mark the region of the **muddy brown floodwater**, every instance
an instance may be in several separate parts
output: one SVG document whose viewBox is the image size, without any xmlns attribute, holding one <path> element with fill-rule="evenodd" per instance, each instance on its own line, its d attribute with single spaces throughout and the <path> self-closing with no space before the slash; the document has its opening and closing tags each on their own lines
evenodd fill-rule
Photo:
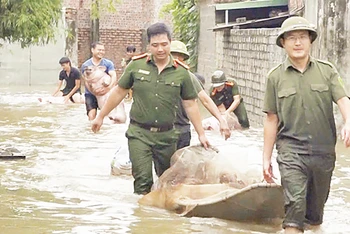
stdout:
<svg viewBox="0 0 350 234">
<path fill-rule="evenodd" d="M 139 206 L 137 202 L 139 196 L 133 195 L 132 178 L 125 176 L 116 177 L 110 175 L 110 164 L 116 148 L 127 143 L 124 134 L 127 126 L 105 124 L 99 134 L 93 134 L 86 116 L 84 105 L 70 105 L 40 104 L 36 98 L 49 95 L 50 87 L 0 87 L 0 143 L 13 146 L 27 156 L 27 160 L 9 161 L 0 161 L 0 199 L 0 234 L 67 234 L 156 233 L 216 233 L 220 234 L 233 233 L 281 233 L 281 223 L 270 223 L 260 224 L 235 222 L 210 218 L 184 218 L 160 209 Z M 324 223 L 319 231 L 309 231 L 305 233 L 350 233 L 350 151 L 340 143 L 337 146 L 337 161 L 330 196 L 325 209 Z M 232 150 L 226 153 L 256 155 L 256 163 L 261 163 L 262 135 L 263 131 L 260 127 L 241 132 L 233 132 L 231 138 L 227 141 L 217 134 L 209 132 L 208 137 L 212 144 L 228 148 L 231 144 L 242 150 Z M 193 133 L 193 144 L 198 143 L 197 136 Z"/>
</svg>

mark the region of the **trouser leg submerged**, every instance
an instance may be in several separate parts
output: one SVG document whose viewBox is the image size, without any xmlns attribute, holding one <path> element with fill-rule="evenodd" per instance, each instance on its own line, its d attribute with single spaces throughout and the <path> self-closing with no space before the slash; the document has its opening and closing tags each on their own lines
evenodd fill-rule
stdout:
<svg viewBox="0 0 350 234">
<path fill-rule="evenodd" d="M 153 184 L 152 167 L 152 162 L 154 162 L 155 170 L 158 177 L 162 175 L 164 171 L 170 167 L 170 159 L 176 149 L 177 136 L 174 130 L 163 132 L 152 132 L 133 125 L 130 125 L 126 135 L 128 139 L 129 153 L 130 160 L 132 164 L 132 174 L 134 178 L 134 192 L 138 194 L 146 194 L 150 191 Z"/>
</svg>

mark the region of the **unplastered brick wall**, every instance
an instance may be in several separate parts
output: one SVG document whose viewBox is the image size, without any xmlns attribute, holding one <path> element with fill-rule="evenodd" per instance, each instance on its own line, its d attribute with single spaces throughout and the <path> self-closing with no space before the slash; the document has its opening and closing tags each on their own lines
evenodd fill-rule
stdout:
<svg viewBox="0 0 350 234">
<path fill-rule="evenodd" d="M 217 66 L 225 72 L 228 78 L 234 79 L 238 84 L 241 95 L 243 98 L 248 114 L 248 116 L 253 126 L 261 126 L 265 115 L 262 111 L 265 88 L 266 78 L 269 71 L 285 59 L 285 54 L 283 50 L 276 46 L 275 41 L 278 29 L 233 29 L 216 32 L 216 40 Z"/>
<path fill-rule="evenodd" d="M 90 56 L 90 35 L 91 33 L 90 28 L 79 28 L 78 31 L 78 66 L 80 67 L 84 61 L 86 61 Z"/>
<path fill-rule="evenodd" d="M 153 1 L 141 0 L 123 0 L 120 4 L 116 5 L 116 12 L 111 13 L 106 11 L 101 17 L 100 24 L 100 28 L 103 29 L 107 28 L 110 29 L 130 29 L 132 30 L 144 28 L 153 23 L 155 17 L 155 13 L 153 9 L 154 6 Z"/>
<path fill-rule="evenodd" d="M 81 4 L 81 0 L 63 0 L 62 3 L 63 1 L 63 6 L 66 7 L 74 8 L 77 9 L 79 8 Z"/>
<path fill-rule="evenodd" d="M 118 78 L 119 78 L 122 73 L 121 61 L 124 57 L 126 59 L 125 54 L 126 56 L 126 47 L 129 45 L 134 45 L 136 48 L 139 54 L 142 46 L 141 37 L 142 39 L 142 30 L 130 30 L 124 29 L 126 30 L 114 29 L 100 29 L 100 41 L 106 45 L 106 52 L 105 57 L 113 61 L 115 66 Z"/>
<path fill-rule="evenodd" d="M 120 69 L 121 60 L 125 57 L 126 45 L 133 45 L 136 47 L 137 53 L 145 52 L 147 42 L 145 41 L 144 34 L 145 29 L 150 25 L 158 21 L 166 21 L 159 18 L 159 7 L 171 0 L 129 0 L 127 1 L 123 1 L 115 6 L 117 10 L 112 13 L 107 11 L 101 14 L 101 17 L 99 21 L 99 29 L 100 41 L 105 44 L 106 49 L 106 53 L 105 57 L 113 61 L 117 69 Z M 91 0 L 64 0 L 63 3 L 64 7 L 77 9 L 77 21 L 78 49 L 78 58 L 77 58 L 79 67 L 88 58 L 90 57 L 91 31 L 91 27 L 90 8 Z M 119 76 L 121 72 L 117 70 Z"/>
</svg>

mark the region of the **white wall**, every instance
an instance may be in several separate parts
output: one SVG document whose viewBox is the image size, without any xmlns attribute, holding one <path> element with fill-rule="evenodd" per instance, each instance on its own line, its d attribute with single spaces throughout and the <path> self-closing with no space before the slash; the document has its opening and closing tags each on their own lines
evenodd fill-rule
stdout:
<svg viewBox="0 0 350 234">
<path fill-rule="evenodd" d="M 65 45 L 65 35 L 64 26 L 61 26 L 57 33 L 56 42 L 41 46 L 32 46 L 28 48 L 22 49 L 18 43 L 9 44 L 5 42 L 0 42 L 4 45 L 0 49 L 0 85 L 38 85 L 42 84 L 44 85 L 57 83 L 60 66 L 58 62 L 60 58 L 64 56 L 66 46 Z"/>
</svg>

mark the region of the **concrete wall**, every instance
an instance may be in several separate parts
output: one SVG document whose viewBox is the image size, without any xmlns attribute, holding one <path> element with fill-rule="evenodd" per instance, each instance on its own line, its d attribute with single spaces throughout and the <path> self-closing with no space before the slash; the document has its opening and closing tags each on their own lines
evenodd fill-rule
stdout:
<svg viewBox="0 0 350 234">
<path fill-rule="evenodd" d="M 57 33 L 56 42 L 43 46 L 31 46 L 25 49 L 21 48 L 19 44 L 15 43 L 15 44 L 4 43 L 3 47 L 0 47 L 0 85 L 38 85 L 42 84 L 44 85 L 57 83 L 58 77 L 58 73 L 60 70 L 60 66 L 58 63 L 59 59 L 65 54 L 65 38 L 63 29 L 61 26 L 61 30 Z"/>
<path fill-rule="evenodd" d="M 206 87 L 208 87 L 210 82 L 210 76 L 218 67 L 216 55 L 216 48 L 219 47 L 217 44 L 215 34 L 212 29 L 215 27 L 215 8 L 211 0 L 200 0 L 200 29 L 198 45 L 198 65 L 197 69 L 199 73 L 203 75 L 206 79 Z"/>
<path fill-rule="evenodd" d="M 311 21 L 316 25 L 319 35 L 315 43 L 313 50 L 313 54 L 318 57 L 332 62 L 337 68 L 339 72 L 350 89 L 350 63 L 349 65 L 350 57 L 350 1 L 338 0 L 315 0 L 313 1 L 305 1 L 305 17 Z"/>
</svg>

